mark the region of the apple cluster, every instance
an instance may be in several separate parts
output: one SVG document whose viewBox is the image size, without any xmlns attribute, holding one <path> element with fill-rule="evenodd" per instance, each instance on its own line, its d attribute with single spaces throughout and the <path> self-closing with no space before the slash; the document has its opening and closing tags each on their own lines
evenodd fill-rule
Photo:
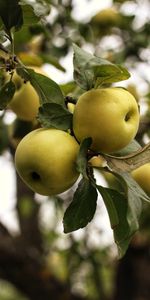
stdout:
<svg viewBox="0 0 150 300">
<path fill-rule="evenodd" d="M 79 98 L 76 105 L 71 110 L 73 114 L 73 135 L 62 130 L 41 128 L 32 131 L 23 138 L 16 149 L 15 158 L 15 163 L 17 171 L 26 184 L 34 191 L 43 195 L 55 195 L 63 192 L 70 188 L 75 183 L 79 176 L 79 173 L 76 169 L 76 160 L 78 153 L 80 144 L 85 138 L 90 137 L 92 138 L 91 150 L 95 153 L 113 153 L 123 148 L 130 143 L 135 136 L 139 126 L 139 112 L 138 105 L 133 95 L 123 88 L 111 87 L 110 88 L 94 89 L 88 91 L 82 94 Z"/>
</svg>

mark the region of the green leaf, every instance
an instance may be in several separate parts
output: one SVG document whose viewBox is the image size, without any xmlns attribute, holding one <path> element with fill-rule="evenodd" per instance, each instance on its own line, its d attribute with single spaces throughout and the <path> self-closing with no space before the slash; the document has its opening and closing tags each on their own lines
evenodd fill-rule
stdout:
<svg viewBox="0 0 150 300">
<path fill-rule="evenodd" d="M 48 15 L 50 12 L 50 5 L 47 3 L 46 5 L 45 1 L 40 2 L 42 1 L 31 2 L 30 0 L 20 0 L 20 4 L 23 6 L 27 6 L 27 5 L 31 7 L 34 13 L 34 15 L 35 15 L 40 18 L 41 18 Z"/>
<path fill-rule="evenodd" d="M 131 141 L 127 146 L 120 150 L 116 152 L 115 151 L 115 155 L 120 156 L 125 156 L 137 151 L 142 148 L 141 147 L 141 146 L 135 139 Z"/>
<path fill-rule="evenodd" d="M 6 108 L 8 104 L 11 100 L 12 99 L 15 92 L 15 84 L 11 81 L 8 82 L 1 88 L 0 93 L 0 110 L 2 110 Z"/>
<path fill-rule="evenodd" d="M 84 227 L 92 220 L 96 210 L 97 197 L 97 193 L 96 188 L 92 185 L 90 181 L 84 178 L 80 181 L 80 182 L 74 196 L 73 200 L 67 209 L 64 215 L 63 224 L 64 222 L 64 232 L 67 233 L 71 232 Z"/>
<path fill-rule="evenodd" d="M 30 82 L 37 92 L 39 96 L 40 100 L 40 104 L 42 105 L 45 103 L 56 103 L 65 106 L 65 103 L 63 95 L 59 86 L 57 83 L 46 76 L 37 73 L 31 69 L 27 68 L 17 68 L 17 73 L 27 81 L 31 81 Z"/>
<path fill-rule="evenodd" d="M 75 44 L 73 45 L 74 53 L 73 61 L 74 67 L 74 79 L 79 86 L 83 89 L 85 90 L 89 90 L 93 88 L 94 86 L 94 74 L 93 70 L 88 68 L 88 62 L 94 57 L 91 54 L 83 50 L 76 45 Z"/>
<path fill-rule="evenodd" d="M 73 45 L 74 53 L 74 60 L 73 58 L 74 66 L 74 78 L 77 83 L 82 89 L 87 90 L 94 88 L 98 88 L 100 85 L 105 84 L 121 81 L 129 78 L 130 76 L 129 72 L 122 66 L 114 64 L 110 62 L 99 57 L 97 57 L 91 54 L 80 48 L 76 45 Z"/>
<path fill-rule="evenodd" d="M 65 130 L 65 131 L 72 127 L 72 114 L 60 104 L 52 103 L 44 103 L 39 109 L 38 119 L 39 119 L 43 127 L 50 128 L 56 128 L 58 129 Z"/>
<path fill-rule="evenodd" d="M 95 184 L 95 185 L 99 191 L 103 198 L 109 217 L 112 229 L 113 229 L 115 242 L 117 244 L 120 257 L 124 255 L 132 238 L 134 234 L 139 228 L 139 222 L 143 206 L 142 205 L 142 201 L 150 202 L 150 199 L 140 187 L 134 180 L 129 173 L 125 172 L 118 173 L 113 173 L 119 180 L 122 186 L 122 191 L 119 191 L 108 188 L 103 187 Z"/>
<path fill-rule="evenodd" d="M 64 84 L 61 84 L 60 87 L 64 95 L 66 95 L 66 96 L 74 91 L 76 88 L 77 87 L 75 82 L 73 81 L 71 81 Z"/>
<path fill-rule="evenodd" d="M 98 185 L 96 185 L 96 186 L 98 190 L 102 196 L 106 207 L 109 215 L 111 227 L 112 229 L 116 227 L 119 223 L 119 220 L 117 211 L 114 203 L 113 194 L 114 191 L 112 189 L 112 193 L 109 193 L 110 191 L 111 190 Z"/>
<path fill-rule="evenodd" d="M 35 14 L 33 7 L 29 5 L 22 5 L 22 9 L 23 15 L 24 25 L 27 25 L 25 26 L 29 25 L 36 24 L 40 21 L 40 17 L 39 17 L 36 15 Z"/>
<path fill-rule="evenodd" d="M 84 176 L 82 177 L 88 178 L 87 171 L 87 166 L 88 158 L 87 156 L 89 148 L 92 142 L 92 140 L 89 136 L 89 138 L 84 139 L 81 143 L 78 155 L 77 157 L 76 164 L 78 172 L 82 174 Z"/>
<path fill-rule="evenodd" d="M 125 172 L 121 172 L 120 174 L 118 173 L 115 175 L 119 178 L 120 182 L 121 183 L 124 190 L 125 197 L 127 198 L 127 211 L 126 216 L 127 220 L 130 230 L 130 236 L 132 237 L 135 232 L 139 229 L 139 221 L 141 216 L 143 205 L 142 206 L 142 201 L 150 202 L 150 198 L 145 193 L 142 189 L 136 182 L 129 173 Z"/>
<path fill-rule="evenodd" d="M 96 59 L 93 59 L 92 63 L 91 61 L 91 68 L 93 64 L 93 68 L 97 86 L 101 86 L 103 84 L 108 84 L 112 83 L 117 82 L 128 79 L 130 76 L 129 72 L 123 67 L 122 66 L 113 64 L 107 61 L 105 63 L 105 60 L 99 59 L 99 64 L 97 64 Z"/>
<path fill-rule="evenodd" d="M 8 129 L 6 125 L 7 124 L 4 124 L 3 120 L 0 116 L 0 155 L 6 150 L 9 144 L 9 138 Z"/>
<path fill-rule="evenodd" d="M 99 191 L 102 196 L 109 216 L 111 227 L 113 229 L 114 237 L 116 243 L 118 248 L 119 257 L 122 257 L 125 253 L 128 247 L 131 240 L 132 236 L 135 231 L 132 232 L 132 228 L 130 228 L 127 218 L 128 203 L 126 197 L 121 193 L 115 190 L 109 188 L 105 188 L 97 185 L 97 187 Z"/>
<path fill-rule="evenodd" d="M 20 29 L 23 24 L 23 18 L 21 6 L 18 3 L 20 2 L 17 0 L 0 0 L 0 16 L 3 22 L 5 27 L 9 32 L 12 27 L 15 27 L 16 30 Z"/>
<path fill-rule="evenodd" d="M 0 43 L 3 43 L 7 40 L 5 31 L 4 30 L 0 30 Z M 4 47 L 3 45 L 2 47 Z"/>
</svg>

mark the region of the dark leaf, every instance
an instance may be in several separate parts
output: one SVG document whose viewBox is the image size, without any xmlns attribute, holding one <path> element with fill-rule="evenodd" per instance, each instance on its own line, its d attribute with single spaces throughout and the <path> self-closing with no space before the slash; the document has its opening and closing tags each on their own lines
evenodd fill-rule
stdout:
<svg viewBox="0 0 150 300">
<path fill-rule="evenodd" d="M 40 104 L 42 105 L 45 103 L 55 103 L 60 104 L 65 106 L 65 103 L 63 95 L 59 86 L 57 83 L 46 76 L 37 73 L 31 69 L 27 68 L 18 68 L 17 71 L 18 74 L 26 80 L 30 82 L 37 92 L 39 96 L 40 100 Z"/>
<path fill-rule="evenodd" d="M 39 112 L 38 117 L 43 127 L 50 128 L 55 128 L 63 130 L 68 130 L 72 125 L 72 114 L 60 104 L 52 103 L 45 103 L 39 108 Z"/>
<path fill-rule="evenodd" d="M 16 30 L 21 28 L 20 27 L 23 25 L 23 18 L 21 6 L 18 3 L 20 2 L 17 0 L 0 0 L 0 16 L 3 22 L 5 27 L 9 32 L 12 27 L 15 27 Z"/>
<path fill-rule="evenodd" d="M 89 136 L 89 138 L 84 139 L 81 143 L 76 163 L 77 163 L 77 168 L 78 172 L 82 174 L 85 178 L 88 178 L 87 173 L 87 163 L 88 159 L 87 154 L 88 154 L 88 150 L 92 142 L 92 140 Z"/>
<path fill-rule="evenodd" d="M 132 236 L 135 231 L 136 230 L 132 230 L 132 226 L 131 229 L 127 219 L 128 203 L 126 198 L 125 195 L 115 190 L 109 188 L 105 188 L 101 186 L 97 186 L 98 189 L 102 197 L 106 207 L 109 217 L 112 230 L 113 228 L 114 238 L 118 248 L 119 256 L 122 257 L 125 253 L 129 245 Z"/>
<path fill-rule="evenodd" d="M 0 93 L 0 110 L 2 110 L 6 108 L 8 104 L 11 100 L 12 99 L 15 92 L 15 84 L 11 81 L 8 82 L 1 88 Z"/>
<path fill-rule="evenodd" d="M 77 230 L 77 229 L 85 227 L 92 219 L 95 213 L 96 209 L 97 197 L 97 193 L 96 188 L 92 185 L 90 181 L 84 178 L 80 181 L 80 182 L 74 196 L 73 200 L 67 209 L 64 215 L 64 221 L 63 219 L 64 227 L 64 232 L 67 233 Z"/>
</svg>

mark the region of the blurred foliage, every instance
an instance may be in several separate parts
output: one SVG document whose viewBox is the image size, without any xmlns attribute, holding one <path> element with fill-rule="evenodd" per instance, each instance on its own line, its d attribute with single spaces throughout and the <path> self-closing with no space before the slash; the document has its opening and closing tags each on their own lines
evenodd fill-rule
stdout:
<svg viewBox="0 0 150 300">
<path fill-rule="evenodd" d="M 17 289 L 12 285 L 6 281 L 1 280 L 0 283 L 0 299 L 3 300 L 27 300 L 29 299 L 20 294 Z"/>
</svg>

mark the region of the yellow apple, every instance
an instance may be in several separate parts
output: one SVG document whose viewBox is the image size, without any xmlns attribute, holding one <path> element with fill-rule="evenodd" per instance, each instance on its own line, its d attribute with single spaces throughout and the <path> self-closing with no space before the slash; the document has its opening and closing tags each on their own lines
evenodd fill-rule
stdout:
<svg viewBox="0 0 150 300">
<path fill-rule="evenodd" d="M 24 83 L 24 80 L 15 72 L 13 76 L 13 81 L 16 87 L 16 91 L 13 97 L 8 106 L 17 116 L 20 119 L 26 121 L 33 121 L 35 118 L 38 112 L 39 105 L 40 105 L 39 101 L 39 97 L 37 93 L 30 83 L 31 82 Z M 33 67 L 34 71 L 41 74 L 46 75 L 42 69 L 37 67 Z"/>
<path fill-rule="evenodd" d="M 67 107 L 69 111 L 69 112 L 73 113 L 75 108 L 75 104 L 69 102 L 67 105 Z"/>
<path fill-rule="evenodd" d="M 90 166 L 97 168 L 104 167 L 106 165 L 106 161 L 102 156 L 98 155 L 99 156 L 93 156 L 88 162 Z"/>
<path fill-rule="evenodd" d="M 65 132 L 61 130 L 55 129 L 49 129 L 41 128 L 32 131 L 23 138 L 19 144 L 16 150 L 15 157 L 15 163 L 18 173 L 22 179 L 33 191 L 38 193 L 42 195 L 55 195 L 63 192 L 70 188 L 74 184 L 77 179 L 79 175 L 76 169 L 76 159 L 79 148 L 79 146 L 74 137 Z"/>
<path fill-rule="evenodd" d="M 120 14 L 115 8 L 111 7 L 109 8 L 107 8 L 100 11 L 92 18 L 92 22 L 97 25 L 101 26 L 105 26 L 107 27 L 112 26 L 119 25 L 119 24 L 121 20 L 121 18 Z"/>
<path fill-rule="evenodd" d="M 134 179 L 141 187 L 146 193 L 150 195 L 150 163 L 147 163 L 138 168 L 131 172 L 132 176 Z"/>
<path fill-rule="evenodd" d="M 95 151 L 106 153 L 112 153 L 121 149 L 128 145 L 135 136 L 137 132 L 139 125 L 139 112 L 137 103 L 135 99 L 129 92 L 122 88 L 112 87 L 114 88 L 94 89 L 90 90 L 81 95 L 78 100 L 74 110 L 73 119 L 73 129 L 76 139 L 80 142 L 84 139 L 88 137 L 92 137 L 92 142 L 91 149 Z"/>
</svg>

